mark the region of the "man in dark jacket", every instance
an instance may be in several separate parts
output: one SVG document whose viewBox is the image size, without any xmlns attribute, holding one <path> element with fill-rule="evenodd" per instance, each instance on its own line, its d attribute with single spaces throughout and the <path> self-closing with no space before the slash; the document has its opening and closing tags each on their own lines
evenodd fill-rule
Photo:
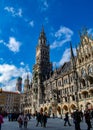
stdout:
<svg viewBox="0 0 93 130">
<path fill-rule="evenodd" d="M 81 119 L 81 115 L 79 111 L 78 112 L 78 108 L 73 114 L 73 121 L 75 125 L 75 130 L 81 130 L 80 125 Z"/>
<path fill-rule="evenodd" d="M 88 110 L 86 110 L 84 114 L 85 117 L 85 121 L 88 127 L 87 130 L 91 130 L 89 129 L 92 128 L 91 122 L 90 119 L 91 121 L 90 111 Z"/>
<path fill-rule="evenodd" d="M 47 113 L 45 112 L 43 116 L 43 127 L 46 127 L 47 119 Z"/>
<path fill-rule="evenodd" d="M 69 118 L 68 111 L 65 115 L 64 122 L 65 120 L 64 125 L 65 127 L 66 125 L 67 122 L 70 127 L 71 125 L 69 121 Z"/>
<path fill-rule="evenodd" d="M 40 123 L 42 127 L 42 124 L 43 114 L 40 113 L 40 112 L 36 114 L 36 118 L 37 122 L 36 126 L 40 125 L 38 124 Z"/>
</svg>

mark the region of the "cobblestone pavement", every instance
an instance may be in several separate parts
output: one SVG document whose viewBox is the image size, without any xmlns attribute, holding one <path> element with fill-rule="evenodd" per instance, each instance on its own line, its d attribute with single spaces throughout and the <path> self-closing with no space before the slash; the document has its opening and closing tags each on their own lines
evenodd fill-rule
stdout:
<svg viewBox="0 0 93 130">
<path fill-rule="evenodd" d="M 36 119 L 34 118 L 35 119 L 32 118 L 28 123 L 28 128 L 20 128 L 18 127 L 18 123 L 15 121 L 13 121 L 9 122 L 8 119 L 4 119 L 4 122 L 2 126 L 2 130 L 46 130 L 44 129 L 49 130 L 75 130 L 74 127 L 73 121 L 71 119 L 70 121 L 72 126 L 67 126 L 69 125 L 65 126 L 64 125 L 64 120 L 62 119 L 56 118 L 54 119 L 50 118 L 48 119 L 46 128 L 41 127 L 39 123 L 39 125 L 40 126 L 36 127 Z M 87 126 L 85 122 L 81 122 L 81 130 L 87 130 Z M 91 129 L 92 130 L 93 128 Z"/>
</svg>

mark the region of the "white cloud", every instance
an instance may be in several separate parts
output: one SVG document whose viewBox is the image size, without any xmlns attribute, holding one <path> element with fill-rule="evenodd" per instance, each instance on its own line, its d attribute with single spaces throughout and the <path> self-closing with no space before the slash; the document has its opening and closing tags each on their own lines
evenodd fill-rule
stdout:
<svg viewBox="0 0 93 130">
<path fill-rule="evenodd" d="M 34 21 L 30 21 L 29 24 L 31 27 L 34 27 Z"/>
<path fill-rule="evenodd" d="M 57 64 L 55 65 L 60 66 L 64 64 L 65 62 L 70 61 L 71 54 L 70 53 L 70 48 L 69 48 L 65 50 L 60 61 L 58 62 L 54 62 L 54 64 Z M 76 50 L 77 49 L 73 48 L 74 55 L 76 55 Z"/>
<path fill-rule="evenodd" d="M 19 41 L 15 41 L 17 40 L 13 37 L 10 37 L 9 39 L 9 43 L 5 45 L 12 51 L 15 52 L 19 52 L 19 50 L 21 43 Z"/>
<path fill-rule="evenodd" d="M 15 12 L 13 7 L 5 7 L 4 9 L 9 12 L 11 12 L 14 16 Z"/>
<path fill-rule="evenodd" d="M 48 3 L 48 1 L 46 0 L 38 0 L 39 2 L 40 7 L 39 7 L 42 12 L 47 10 L 49 6 Z"/>
<path fill-rule="evenodd" d="M 11 91 L 15 91 L 16 89 L 16 81 L 19 76 L 23 77 L 22 78 L 22 83 L 24 83 L 24 79 L 26 78 L 27 74 L 27 67 L 29 66 L 27 66 L 24 68 L 20 67 L 20 68 L 15 67 L 17 66 L 6 64 L 2 64 L 4 65 L 0 65 L 0 85 L 2 85 L 1 88 L 2 86 L 3 90 Z M 31 75 L 32 75 L 29 71 L 28 74 L 29 72 L 29 76 L 31 79 Z"/>
<path fill-rule="evenodd" d="M 20 65 L 24 66 L 25 65 L 24 62 L 21 62 Z"/>
<path fill-rule="evenodd" d="M 12 7 L 8 7 L 8 6 L 3 9 L 5 10 L 10 13 L 11 13 L 13 17 L 18 16 L 18 17 L 22 17 L 22 9 L 20 9 L 20 8 L 16 10 Z"/>
<path fill-rule="evenodd" d="M 54 43 L 50 45 L 50 48 L 53 49 L 59 47 L 60 47 L 65 43 L 71 41 L 71 38 L 73 34 L 73 31 L 70 29 L 64 26 L 61 26 L 59 30 L 55 33 L 55 38 L 57 39 L 53 42 Z"/>
<path fill-rule="evenodd" d="M 70 49 L 69 48 L 65 50 L 63 54 L 62 58 L 59 62 L 58 64 L 61 65 L 65 62 L 69 61 L 70 59 Z"/>
<path fill-rule="evenodd" d="M 1 40 L 0 39 L 0 43 L 3 43 L 5 41 Z"/>
<path fill-rule="evenodd" d="M 22 17 L 22 9 L 18 9 L 17 16 Z"/>
</svg>

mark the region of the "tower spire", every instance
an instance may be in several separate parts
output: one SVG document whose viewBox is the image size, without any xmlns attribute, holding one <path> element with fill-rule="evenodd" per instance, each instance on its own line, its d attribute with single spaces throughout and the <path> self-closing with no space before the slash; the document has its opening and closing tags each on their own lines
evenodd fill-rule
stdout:
<svg viewBox="0 0 93 130">
<path fill-rule="evenodd" d="M 70 47 L 71 59 L 71 65 L 73 69 L 75 66 L 75 59 L 73 51 L 71 41 L 70 43 Z"/>
<path fill-rule="evenodd" d="M 71 42 L 70 43 L 70 49 L 71 55 L 71 59 L 74 59 L 74 55 Z"/>
<path fill-rule="evenodd" d="M 40 32 L 44 32 L 44 27 L 42 23 L 42 31 Z"/>
<path fill-rule="evenodd" d="M 39 41 L 39 45 L 46 45 L 46 40 L 47 42 L 46 37 L 44 30 L 44 26 L 42 24 L 41 34 L 40 32 Z"/>
</svg>

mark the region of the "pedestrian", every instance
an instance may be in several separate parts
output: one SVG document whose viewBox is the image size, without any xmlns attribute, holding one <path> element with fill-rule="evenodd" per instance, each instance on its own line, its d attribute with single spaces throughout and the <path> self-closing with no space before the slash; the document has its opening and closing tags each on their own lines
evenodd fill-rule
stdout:
<svg viewBox="0 0 93 130">
<path fill-rule="evenodd" d="M 40 122 L 41 126 L 42 126 L 42 120 L 41 122 L 42 117 L 40 116 L 42 116 L 40 112 L 37 112 L 36 117 L 37 122 L 36 126 L 38 126 Z"/>
<path fill-rule="evenodd" d="M 29 120 L 27 115 L 24 115 L 24 128 L 27 128 L 28 123 L 28 119 Z"/>
<path fill-rule="evenodd" d="M 3 117 L 0 112 L 0 130 L 1 130 L 2 124 L 3 122 L 4 124 Z"/>
<path fill-rule="evenodd" d="M 68 111 L 65 115 L 64 122 L 65 120 L 64 125 L 65 127 L 66 125 L 67 122 L 70 127 L 71 125 L 69 119 Z"/>
<path fill-rule="evenodd" d="M 84 115 L 82 111 L 83 110 L 80 111 L 81 121 L 83 121 L 83 117 Z"/>
<path fill-rule="evenodd" d="M 87 130 L 91 130 L 89 129 L 92 128 L 91 121 L 90 122 L 91 118 L 89 110 L 86 110 L 84 114 L 85 118 L 85 121 L 87 125 Z"/>
<path fill-rule="evenodd" d="M 43 116 L 43 127 L 46 127 L 47 121 L 47 113 L 45 112 Z"/>
<path fill-rule="evenodd" d="M 22 128 L 24 119 L 23 114 L 22 112 L 18 117 L 17 122 L 18 120 L 19 126 L 19 128 Z"/>
<path fill-rule="evenodd" d="M 41 128 L 43 124 L 43 112 L 40 113 L 41 117 Z"/>
<path fill-rule="evenodd" d="M 73 121 L 75 125 L 75 130 L 81 130 L 80 125 L 81 119 L 81 115 L 79 111 L 78 110 L 77 108 L 76 110 L 73 114 Z"/>
<path fill-rule="evenodd" d="M 93 118 L 93 111 L 92 109 L 91 114 L 92 120 Z"/>
</svg>

